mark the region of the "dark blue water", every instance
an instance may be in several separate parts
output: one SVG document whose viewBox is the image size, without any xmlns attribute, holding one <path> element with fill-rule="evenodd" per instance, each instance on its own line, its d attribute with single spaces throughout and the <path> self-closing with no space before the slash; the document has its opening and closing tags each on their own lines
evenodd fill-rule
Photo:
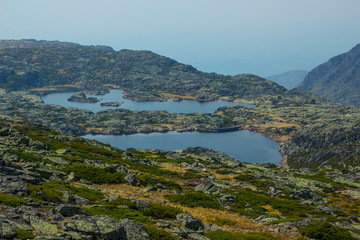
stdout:
<svg viewBox="0 0 360 240">
<path fill-rule="evenodd" d="M 125 109 L 142 111 L 145 110 L 164 110 L 171 113 L 192 113 L 196 112 L 207 113 L 213 113 L 220 107 L 231 105 L 242 105 L 246 107 L 252 107 L 255 105 L 242 104 L 238 104 L 224 101 L 206 102 L 203 103 L 195 101 L 189 100 L 184 100 L 180 102 L 166 101 L 168 102 L 156 102 L 152 101 L 146 102 L 138 102 L 126 99 L 123 98 L 123 91 L 119 90 L 113 89 L 108 94 L 99 96 L 91 95 L 86 95 L 89 97 L 94 97 L 99 98 L 104 100 L 96 103 L 86 103 L 70 102 L 66 100 L 73 95 L 73 92 L 48 94 L 42 98 L 45 103 L 49 104 L 53 104 L 60 105 L 64 107 L 74 107 L 78 108 L 87 109 L 93 112 L 96 112 L 107 109 L 113 109 L 113 107 L 100 106 L 101 102 L 124 102 L 120 107 Z"/>
<path fill-rule="evenodd" d="M 241 131 L 220 133 L 210 133 L 188 132 L 179 133 L 175 132 L 125 135 L 116 136 L 110 135 L 86 135 L 85 138 L 97 140 L 122 149 L 132 148 L 141 149 L 181 150 L 191 146 L 200 146 L 223 152 L 231 156 L 235 157 L 236 160 L 253 163 L 260 163 L 268 161 L 272 163 L 279 164 L 282 158 L 282 157 L 278 151 L 279 147 L 278 143 L 268 138 L 250 131 L 245 130 Z"/>
</svg>

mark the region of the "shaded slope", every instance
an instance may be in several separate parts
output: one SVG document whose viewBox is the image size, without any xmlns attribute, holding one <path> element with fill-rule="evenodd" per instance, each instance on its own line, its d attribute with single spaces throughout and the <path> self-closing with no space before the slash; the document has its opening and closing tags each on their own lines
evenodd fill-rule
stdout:
<svg viewBox="0 0 360 240">
<path fill-rule="evenodd" d="M 323 96 L 333 102 L 351 105 L 360 106 L 360 43 L 348 52 L 332 58 L 325 63 L 320 65 L 312 70 L 305 78 L 303 82 L 298 85 L 298 87 L 306 91 L 310 91 L 316 94 Z"/>
</svg>

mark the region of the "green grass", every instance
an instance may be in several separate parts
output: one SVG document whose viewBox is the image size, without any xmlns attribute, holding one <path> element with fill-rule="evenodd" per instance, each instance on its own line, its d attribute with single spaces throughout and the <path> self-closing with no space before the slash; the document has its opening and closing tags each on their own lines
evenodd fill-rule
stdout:
<svg viewBox="0 0 360 240">
<path fill-rule="evenodd" d="M 216 231 L 210 231 L 205 233 L 205 237 L 206 237 L 212 240 L 277 240 L 280 238 L 277 238 L 271 235 L 263 233 L 245 233 L 229 232 L 218 230 Z"/>
<path fill-rule="evenodd" d="M 174 220 L 176 219 L 176 215 L 182 213 L 182 210 L 178 208 L 168 206 L 164 206 L 160 204 L 150 204 L 150 207 L 143 209 L 141 209 L 141 212 L 146 216 L 152 217 L 158 219 Z"/>
<path fill-rule="evenodd" d="M 152 225 L 148 225 L 147 227 L 147 231 L 151 240 L 176 240 L 178 239 L 174 237 L 169 233 L 162 229 L 160 229 Z"/>
<path fill-rule="evenodd" d="M 108 206 L 94 206 L 88 209 L 83 209 L 93 215 L 106 215 L 113 218 L 117 220 L 121 220 L 126 218 L 138 221 L 143 223 L 150 222 L 149 218 L 145 216 L 140 212 L 135 210 L 124 207 Z"/>
<path fill-rule="evenodd" d="M 300 233 L 305 236 L 316 239 L 321 240 L 355 240 L 355 238 L 346 230 L 342 228 L 335 226 L 331 225 L 330 223 L 324 222 L 314 222 L 316 223 L 312 223 L 305 227 L 299 229 Z"/>
<path fill-rule="evenodd" d="M 47 200 L 51 202 L 57 203 L 58 201 L 57 199 L 63 200 L 62 196 L 64 191 L 68 191 L 68 192 L 73 194 L 77 194 L 84 197 L 90 201 L 90 202 L 95 203 L 102 201 L 104 198 L 104 194 L 98 191 L 89 188 L 83 187 L 74 187 L 76 186 L 62 184 L 61 182 L 54 180 L 50 180 L 52 181 L 45 182 L 38 185 L 29 184 L 29 189 L 30 195 L 34 201 L 44 201 L 37 195 L 40 191 L 44 194 Z"/>
<path fill-rule="evenodd" d="M 21 159 L 28 162 L 38 163 L 42 163 L 43 161 L 38 157 L 31 153 L 28 153 L 16 150 L 8 150 L 8 152 L 12 153 L 19 157 Z"/>
<path fill-rule="evenodd" d="M 210 197 L 204 193 L 200 192 L 187 192 L 183 195 L 165 195 L 165 199 L 166 198 L 171 201 L 174 202 L 178 203 L 184 206 L 191 207 L 200 207 L 216 209 L 220 209 L 224 208 L 220 205 L 221 204 L 211 197 Z"/>
<path fill-rule="evenodd" d="M 0 203 L 10 206 L 14 206 L 13 207 L 21 205 L 26 203 L 28 202 L 23 199 L 14 195 L 5 193 L 0 193 Z"/>
<path fill-rule="evenodd" d="M 124 177 L 127 175 L 123 173 L 114 172 L 112 169 L 108 168 L 101 168 L 90 166 L 79 164 L 73 164 L 66 166 L 63 170 L 67 173 L 74 172 L 76 178 L 80 179 L 84 179 L 92 183 L 98 184 L 111 183 L 125 183 Z"/>
<path fill-rule="evenodd" d="M 17 229 L 16 232 L 17 239 L 25 240 L 28 239 L 34 239 L 35 237 L 35 233 L 34 235 L 33 231 L 26 230 L 22 229 Z"/>
</svg>

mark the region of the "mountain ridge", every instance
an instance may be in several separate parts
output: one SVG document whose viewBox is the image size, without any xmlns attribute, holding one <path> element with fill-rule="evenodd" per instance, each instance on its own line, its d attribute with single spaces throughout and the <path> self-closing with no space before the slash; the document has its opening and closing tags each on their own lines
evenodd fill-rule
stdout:
<svg viewBox="0 0 360 240">
<path fill-rule="evenodd" d="M 348 105 L 360 106 L 360 44 L 358 44 L 347 52 L 334 57 L 310 71 L 303 81 L 297 87 L 324 97 L 333 102 Z"/>
<path fill-rule="evenodd" d="M 213 73 L 204 73 L 189 65 L 183 64 L 171 59 L 149 51 L 138 50 L 138 51 L 129 50 L 111 51 L 105 47 L 86 46 L 70 43 L 27 40 L 13 40 L 9 41 L 1 40 L 0 47 L 0 75 L 0 87 L 16 90 L 26 90 L 33 88 L 56 85 L 76 84 L 86 90 L 95 90 L 106 84 L 115 84 L 127 91 L 128 97 L 139 100 L 167 100 L 160 92 L 174 93 L 180 95 L 191 95 L 199 101 L 212 101 L 217 100 L 221 97 L 227 97 L 231 99 L 264 94 L 274 95 L 284 93 L 286 89 L 270 81 L 251 74 L 244 74 L 229 76 Z"/>
</svg>

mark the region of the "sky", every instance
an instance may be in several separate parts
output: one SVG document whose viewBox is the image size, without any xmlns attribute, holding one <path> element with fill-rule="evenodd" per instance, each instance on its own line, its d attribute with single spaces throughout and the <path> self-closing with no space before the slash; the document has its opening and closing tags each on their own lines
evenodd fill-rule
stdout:
<svg viewBox="0 0 360 240">
<path fill-rule="evenodd" d="M 161 55 L 169 57 L 183 63 L 190 64 L 202 71 L 233 75 L 240 73 L 250 73 L 265 77 L 291 70 L 310 70 L 334 56 L 348 51 L 360 42 L 360 0 L 100 0 L 0 0 L 0 39 L 22 39 L 55 40 L 79 43 L 85 45 L 107 45 L 116 49 L 149 50 Z"/>
</svg>

